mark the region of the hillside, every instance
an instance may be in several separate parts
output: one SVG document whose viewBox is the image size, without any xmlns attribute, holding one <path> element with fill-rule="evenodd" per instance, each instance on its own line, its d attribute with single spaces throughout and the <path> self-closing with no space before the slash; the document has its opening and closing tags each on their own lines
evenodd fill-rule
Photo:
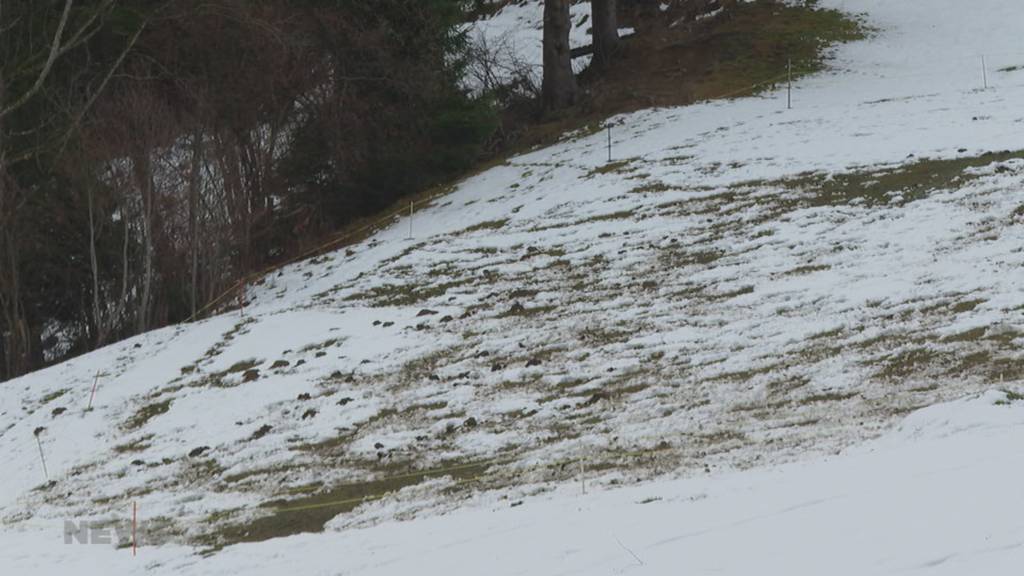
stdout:
<svg viewBox="0 0 1024 576">
<path fill-rule="evenodd" d="M 865 40 L 832 47 L 827 70 L 798 80 L 788 110 L 784 86 L 748 97 L 624 114 L 478 173 L 356 245 L 281 269 L 248 289 L 245 306 L 198 322 L 158 330 L 1 385 L 0 437 L 6 472 L 0 480 L 1 565 L 6 573 L 301 573 L 679 573 L 886 573 L 915 568 L 931 573 L 1011 573 L 1020 560 L 1020 500 L 1014 487 L 1024 421 L 1019 392 L 1024 375 L 1024 109 L 1024 52 L 1018 45 L 1019 2 L 823 0 L 816 5 L 857 15 L 872 32 Z M 146 536 L 135 559 L 123 545 L 64 545 L 64 520 L 124 523 L 137 502 Z M 528 2 L 494 18 L 495 29 L 510 30 L 509 18 L 539 4 Z"/>
</svg>

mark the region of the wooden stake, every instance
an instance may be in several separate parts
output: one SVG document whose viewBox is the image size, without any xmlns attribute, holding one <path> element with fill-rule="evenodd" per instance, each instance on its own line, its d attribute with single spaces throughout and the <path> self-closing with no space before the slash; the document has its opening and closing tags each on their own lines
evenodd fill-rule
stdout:
<svg viewBox="0 0 1024 576">
<path fill-rule="evenodd" d="M 989 87 L 987 79 L 987 72 L 986 57 L 982 54 L 981 60 L 983 75 L 984 89 L 988 89 Z"/>
<path fill-rule="evenodd" d="M 412 240 L 413 238 L 413 223 L 414 207 L 414 203 L 410 201 L 409 216 L 409 239 Z"/>
</svg>

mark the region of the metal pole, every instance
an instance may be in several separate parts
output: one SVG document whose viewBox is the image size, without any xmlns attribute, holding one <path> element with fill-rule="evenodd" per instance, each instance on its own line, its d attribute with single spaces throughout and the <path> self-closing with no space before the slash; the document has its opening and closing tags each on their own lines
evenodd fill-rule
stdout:
<svg viewBox="0 0 1024 576">
<path fill-rule="evenodd" d="M 983 72 L 983 76 L 984 88 L 987 90 L 989 87 L 987 79 L 987 71 L 986 58 L 983 54 L 981 57 L 982 68 Z"/>
<path fill-rule="evenodd" d="M 87 411 L 91 411 L 93 405 L 94 397 L 98 387 L 98 380 L 102 377 L 108 376 L 108 374 L 98 370 L 94 378 L 94 383 L 91 392 L 89 402 L 87 407 Z"/>
<path fill-rule="evenodd" d="M 49 477 L 44 455 L 39 436 L 42 430 L 37 429 L 35 433 L 35 438 L 36 438 L 42 465 L 44 471 L 44 475 L 47 481 L 49 481 Z"/>
<path fill-rule="evenodd" d="M 580 477 L 582 494 L 586 496 L 585 473 L 584 461 L 582 457 L 579 459 Z"/>
<path fill-rule="evenodd" d="M 136 556 L 137 546 L 137 501 L 133 501 L 132 522 L 132 553 L 133 557 Z"/>
<path fill-rule="evenodd" d="M 792 63 L 791 59 L 788 59 L 787 66 L 787 77 L 788 81 L 787 96 L 787 109 L 792 109 Z"/>
<path fill-rule="evenodd" d="M 612 128 L 610 124 L 607 127 L 607 137 L 608 159 L 608 163 L 612 162 Z"/>
<path fill-rule="evenodd" d="M 414 203 L 410 201 L 409 214 L 409 240 L 413 239 L 413 225 Z"/>
</svg>

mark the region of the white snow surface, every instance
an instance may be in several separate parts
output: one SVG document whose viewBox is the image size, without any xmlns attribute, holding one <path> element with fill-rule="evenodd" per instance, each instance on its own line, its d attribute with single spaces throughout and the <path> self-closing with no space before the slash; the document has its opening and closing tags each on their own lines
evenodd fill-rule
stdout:
<svg viewBox="0 0 1024 576">
<path fill-rule="evenodd" d="M 607 164 L 606 134 L 577 134 L 467 179 L 411 220 L 402 219 L 357 246 L 285 268 L 249 290 L 246 310 L 149 333 L 0 386 L 0 573 L 335 574 L 1017 574 L 1023 559 L 1024 404 L 1018 395 L 1024 376 L 1024 160 L 984 153 L 1024 150 L 1024 49 L 1018 41 L 1024 6 L 1013 0 L 823 0 L 818 4 L 858 14 L 876 31 L 869 39 L 835 48 L 828 71 L 797 82 L 791 111 L 782 92 L 611 118 L 614 163 Z M 267 513 L 261 504 L 330 486 L 497 457 L 503 462 L 469 483 L 442 474 L 335 516 L 321 532 L 234 545 L 204 557 L 194 540 L 224 523 L 244 522 Z M 133 558 L 127 548 L 64 543 L 63 520 L 121 521 L 137 501 L 144 523 L 170 525 Z M 919 159 L 975 161 L 939 186 L 876 191 L 877 181 Z M 538 2 L 504 8 L 487 26 L 502 31 L 538 18 Z M 823 189 L 858 174 L 856 190 L 828 196 Z M 85 410 L 96 373 L 100 374 L 93 410 Z"/>
</svg>

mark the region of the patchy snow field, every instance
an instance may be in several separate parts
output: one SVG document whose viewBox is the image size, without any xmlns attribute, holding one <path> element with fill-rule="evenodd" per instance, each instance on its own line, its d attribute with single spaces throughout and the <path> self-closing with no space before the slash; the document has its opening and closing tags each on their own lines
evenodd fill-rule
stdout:
<svg viewBox="0 0 1024 576">
<path fill-rule="evenodd" d="M 154 332 L 3 385 L 0 401 L 0 572 L 16 574 L 125 572 L 307 574 L 582 573 L 866 574 L 899 572 L 1011 574 L 1020 565 L 1024 526 L 1019 485 L 1024 406 L 1016 393 L 1024 379 L 1024 103 L 1024 51 L 1018 40 L 1024 8 L 1015 0 L 821 0 L 820 5 L 862 14 L 876 32 L 869 40 L 836 48 L 830 70 L 799 82 L 789 111 L 783 93 L 612 118 L 613 162 L 607 162 L 606 135 L 580 133 L 467 179 L 413 218 L 395 224 L 355 247 L 283 269 L 251 289 L 246 310 Z M 111 546 L 64 545 L 64 520 L 122 521 L 138 501 L 147 535 L 137 558 Z M 499 13 L 492 27 L 509 30 L 511 17 L 541 5 L 528 3 Z M 196 551 L 249 540 L 243 543 L 202 558 Z M 96 373 L 102 372 L 92 410 L 86 410 Z"/>
</svg>

